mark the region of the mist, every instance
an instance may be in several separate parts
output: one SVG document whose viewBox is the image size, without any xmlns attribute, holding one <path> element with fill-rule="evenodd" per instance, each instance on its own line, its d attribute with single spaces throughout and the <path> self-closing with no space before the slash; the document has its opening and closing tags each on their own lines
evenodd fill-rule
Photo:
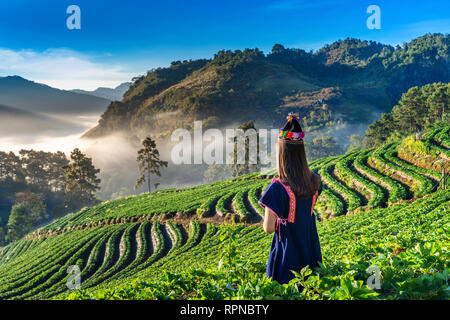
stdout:
<svg viewBox="0 0 450 320">
<path fill-rule="evenodd" d="M 17 152 L 21 149 L 32 149 L 52 152 L 63 151 L 69 159 L 71 150 L 78 148 L 84 153 L 91 157 L 96 168 L 100 169 L 101 189 L 96 196 L 101 200 L 109 200 L 124 196 L 148 192 L 147 183 L 135 190 L 134 186 L 139 174 L 136 158 L 138 150 L 142 147 L 141 142 L 148 136 L 155 140 L 160 154 L 160 159 L 169 162 L 168 167 L 160 169 L 161 176 L 152 175 L 151 180 L 152 191 L 169 188 L 193 186 L 204 183 L 204 171 L 208 168 L 208 164 L 188 164 L 176 165 L 170 161 L 172 147 L 179 142 L 170 140 L 170 136 L 165 135 L 161 136 L 161 132 L 168 131 L 169 119 L 176 117 L 176 113 L 171 112 L 163 114 L 158 114 L 155 118 L 153 130 L 132 134 L 116 133 L 102 138 L 90 139 L 81 138 L 83 134 L 97 123 L 99 116 L 83 115 L 71 118 L 69 122 L 63 117 L 44 115 L 31 119 L 29 113 L 20 113 L 20 116 L 4 117 L 4 112 L 0 118 L 0 150 Z M 307 140 L 327 135 L 331 136 L 345 151 L 350 144 L 349 137 L 353 134 L 363 135 L 369 124 L 380 117 L 381 111 L 372 113 L 370 121 L 363 123 L 340 123 L 336 125 L 307 133 Z M 220 128 L 225 135 L 224 129 L 229 128 L 237 128 L 242 123 L 237 123 Z M 267 153 L 271 153 L 270 135 L 268 139 Z M 270 129 L 261 124 L 257 129 L 262 128 Z M 210 142 L 203 142 L 204 149 Z M 275 168 L 275 163 L 270 165 Z M 158 184 L 157 190 L 154 184 Z"/>
</svg>

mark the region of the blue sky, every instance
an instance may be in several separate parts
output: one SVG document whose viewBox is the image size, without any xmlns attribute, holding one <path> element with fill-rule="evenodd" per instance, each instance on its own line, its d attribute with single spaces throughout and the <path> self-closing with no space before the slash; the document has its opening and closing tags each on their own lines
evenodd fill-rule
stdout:
<svg viewBox="0 0 450 320">
<path fill-rule="evenodd" d="M 209 58 L 220 49 L 258 48 L 268 53 L 274 43 L 280 43 L 288 47 L 316 50 L 325 44 L 348 37 L 355 37 L 394 45 L 403 43 L 429 32 L 450 33 L 450 1 L 392 0 L 388 1 L 342 0 L 281 0 L 277 1 L 255 0 L 198 1 L 108 0 L 10 0 L 0 2 L 0 76 L 18 74 L 30 79 L 64 89 L 82 88 L 93 89 L 99 86 L 114 86 L 154 67 L 166 66 L 174 60 Z M 66 26 L 67 7 L 74 4 L 81 8 L 81 30 L 68 30 Z M 379 5 L 381 12 L 381 30 L 371 30 L 367 28 L 366 21 L 370 14 L 365 11 L 369 5 Z"/>
</svg>

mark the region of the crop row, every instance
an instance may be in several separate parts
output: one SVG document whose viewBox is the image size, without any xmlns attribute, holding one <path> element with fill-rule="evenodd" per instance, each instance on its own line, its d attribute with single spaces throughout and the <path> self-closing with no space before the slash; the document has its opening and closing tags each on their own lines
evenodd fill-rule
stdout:
<svg viewBox="0 0 450 320">
<path fill-rule="evenodd" d="M 310 288 L 305 289 L 305 295 L 299 297 L 305 299 L 317 297 L 321 299 L 358 299 L 377 298 L 400 299 L 425 299 L 433 298 L 448 299 L 448 256 L 445 245 L 442 241 L 446 236 L 442 226 L 449 223 L 450 193 L 444 190 L 411 203 L 396 204 L 387 208 L 379 208 L 353 215 L 340 217 L 318 223 L 318 230 L 323 254 L 324 264 L 316 271 L 321 276 L 311 275 L 313 282 L 309 282 Z M 194 299 L 225 299 L 224 292 L 230 292 L 231 299 L 270 298 L 288 299 L 292 297 L 275 284 L 263 280 L 272 235 L 267 235 L 258 227 L 236 227 L 220 226 L 218 234 L 202 242 L 190 251 L 170 258 L 158 265 L 154 265 L 130 278 L 103 284 L 99 287 L 88 291 L 71 295 L 73 299 L 100 298 L 108 294 L 117 299 L 155 299 L 159 298 Z M 222 254 L 230 240 L 227 234 L 231 229 L 236 233 L 236 249 L 239 269 L 233 277 L 236 290 L 226 290 L 228 280 Z M 366 287 L 367 275 L 366 271 L 372 264 L 378 267 L 382 276 L 381 288 L 375 291 Z M 130 284 L 131 280 L 140 278 L 146 281 Z M 162 270 L 170 270 L 168 274 L 161 275 Z"/>
<path fill-rule="evenodd" d="M 395 148 L 396 144 L 395 143 L 391 143 L 385 145 L 372 153 L 372 159 L 374 159 L 377 166 L 384 166 L 388 168 L 393 172 L 407 178 L 409 181 L 413 181 L 412 183 L 410 182 L 412 190 L 414 190 L 416 195 L 420 196 L 430 192 L 433 186 L 431 180 L 411 170 L 405 168 L 392 161 L 396 161 L 390 152 L 388 151 L 392 152 L 391 148 Z"/>
<path fill-rule="evenodd" d="M 347 204 L 347 210 L 352 211 L 356 209 L 361 206 L 361 200 L 359 196 L 345 185 L 335 179 L 331 174 L 334 168 L 335 164 L 333 163 L 329 163 L 319 168 L 319 173 L 327 186 L 337 193 L 343 196 L 344 200 Z"/>
<path fill-rule="evenodd" d="M 385 204 L 385 193 L 383 189 L 378 185 L 366 177 L 360 174 L 354 169 L 353 164 L 356 159 L 361 153 L 354 152 L 344 157 L 340 160 L 336 162 L 336 168 L 339 173 L 344 176 L 346 181 L 350 181 L 356 185 L 368 190 L 371 194 L 370 199 L 368 202 L 367 207 L 372 208 L 382 206 Z"/>
<path fill-rule="evenodd" d="M 379 181 L 383 184 L 387 186 L 389 194 L 388 199 L 388 203 L 394 203 L 402 199 L 406 199 L 408 192 L 406 188 L 402 184 L 388 176 L 382 174 L 378 171 L 367 165 L 367 161 L 370 156 L 372 152 L 368 153 L 360 153 L 355 159 L 354 166 L 368 175 Z"/>
<path fill-rule="evenodd" d="M 236 193 L 232 200 L 232 207 L 234 212 L 238 213 L 241 219 L 241 221 L 248 221 L 252 214 L 249 212 L 245 203 L 245 199 L 248 195 L 248 190 L 243 188 L 241 190 Z"/>
<path fill-rule="evenodd" d="M 321 197 L 325 197 L 325 200 L 320 202 L 324 203 L 325 207 L 329 208 L 332 212 L 332 216 L 339 216 L 344 214 L 345 213 L 344 202 L 330 189 L 325 185 L 324 185 L 322 190 Z"/>
<path fill-rule="evenodd" d="M 426 174 L 433 176 L 439 176 L 439 174 L 434 171 L 415 166 L 403 160 L 396 157 L 396 152 L 397 145 L 393 144 L 386 150 L 383 156 L 387 160 L 394 164 L 403 172 L 410 176 L 414 179 L 420 183 L 420 191 L 417 196 L 422 196 L 431 192 L 433 187 L 433 180 L 426 176 Z"/>
</svg>

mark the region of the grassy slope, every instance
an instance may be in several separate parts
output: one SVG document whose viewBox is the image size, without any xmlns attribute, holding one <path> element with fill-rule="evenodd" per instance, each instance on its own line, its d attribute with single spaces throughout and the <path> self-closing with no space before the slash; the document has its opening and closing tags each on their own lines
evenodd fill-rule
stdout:
<svg viewBox="0 0 450 320">
<path fill-rule="evenodd" d="M 98 294 L 90 292 L 86 297 L 93 295 L 98 298 L 112 289 L 136 279 L 145 279 L 146 283 L 160 283 L 162 271 L 181 272 L 193 267 L 215 270 L 226 243 L 228 227 L 223 222 L 239 219 L 247 223 L 239 225 L 237 247 L 243 260 L 253 262 L 253 274 L 263 278 L 271 236 L 263 233 L 259 224 L 258 215 L 251 207 L 250 191 L 266 186 L 275 172 L 271 171 L 206 185 L 180 189 L 163 190 L 153 193 L 111 201 L 60 219 L 18 241 L 0 249 L 0 299 L 66 297 L 67 266 L 76 264 L 80 266 L 84 288 L 92 286 L 103 289 Z M 446 287 L 445 273 L 448 267 L 449 191 L 430 193 L 430 186 L 437 182 L 433 177 L 439 167 L 419 168 L 399 158 L 392 146 L 400 145 L 393 143 L 377 150 L 364 150 L 341 157 L 320 159 L 311 163 L 311 168 L 320 172 L 326 187 L 315 210 L 321 217 L 332 216 L 336 218 L 317 223 L 325 264 L 320 272 L 323 284 L 332 283 L 330 288 L 317 288 L 321 298 L 338 298 L 347 280 L 356 281 L 355 286 L 364 287 L 361 281 L 368 278 L 364 270 L 373 263 L 381 268 L 383 286 L 380 291 L 381 297 L 422 298 L 442 295 L 442 287 Z M 430 133 L 431 140 L 423 140 L 423 146 L 416 146 L 423 153 L 429 153 L 428 163 L 436 162 L 436 158 L 445 157 L 446 146 L 439 142 L 448 140 L 448 127 Z M 217 216 L 214 209 L 221 197 L 229 197 L 230 193 L 234 198 L 233 204 L 224 201 L 223 208 L 232 213 L 225 217 Z M 351 181 L 361 181 L 364 187 L 364 179 L 369 179 L 372 187 L 368 192 Z M 350 212 L 346 212 L 357 198 L 367 205 Z M 141 283 L 132 291 L 150 298 L 156 298 L 142 288 Z M 385 199 L 374 206 L 370 200 L 379 191 Z M 369 177 L 355 170 L 355 158 L 361 160 L 356 167 L 371 171 Z M 207 213 L 200 218 L 196 214 L 198 207 L 206 208 Z M 400 203 L 385 207 L 391 198 Z M 400 146 L 415 147 L 406 140 Z M 223 288 L 217 285 L 218 293 L 223 293 Z M 196 293 L 196 288 L 185 289 Z M 425 197 L 416 199 L 425 191 Z M 205 276 L 197 281 L 207 281 Z M 407 192 L 400 192 L 404 187 Z"/>
<path fill-rule="evenodd" d="M 324 267 L 319 271 L 322 277 L 321 285 L 317 285 L 319 297 L 326 298 L 326 293 L 342 290 L 341 280 L 349 279 L 365 283 L 367 278 L 366 269 L 373 264 L 381 268 L 382 284 L 379 298 L 430 298 L 436 295 L 445 297 L 446 280 L 439 281 L 439 277 L 448 273 L 448 254 L 450 219 L 450 191 L 441 191 L 432 196 L 409 203 L 400 204 L 384 209 L 379 209 L 348 216 L 339 217 L 319 224 L 318 229 L 324 260 Z M 161 278 L 164 269 L 176 273 L 182 273 L 190 269 L 208 269 L 216 270 L 220 257 L 220 252 L 225 249 L 226 243 L 218 235 L 201 243 L 197 249 L 177 256 L 170 257 L 128 278 L 115 280 L 101 285 L 97 289 L 72 295 L 71 298 L 103 298 L 111 295 L 111 298 L 158 298 L 155 294 L 146 290 L 151 285 L 164 287 L 164 282 Z M 250 261 L 259 266 L 258 273 L 263 276 L 272 235 L 264 234 L 260 227 L 248 227 L 239 234 L 237 249 L 243 260 Z M 202 298 L 196 285 L 191 284 L 190 288 L 194 298 Z M 162 288 L 158 293 L 162 296 L 171 294 Z M 326 282 L 331 282 L 331 290 L 323 289 Z M 221 227 L 220 233 L 226 233 L 227 227 Z M 222 292 L 227 291 L 222 287 L 215 290 Z M 173 296 L 177 297 L 175 284 Z M 128 284 L 134 280 L 133 286 Z M 284 299 L 290 297 L 281 295 Z M 355 288 L 359 285 L 353 284 Z"/>
</svg>

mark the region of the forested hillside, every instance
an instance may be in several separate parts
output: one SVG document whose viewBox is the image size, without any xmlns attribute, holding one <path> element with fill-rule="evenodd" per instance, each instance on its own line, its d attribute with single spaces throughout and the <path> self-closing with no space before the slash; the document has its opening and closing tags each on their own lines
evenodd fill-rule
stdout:
<svg viewBox="0 0 450 320">
<path fill-rule="evenodd" d="M 420 131 L 440 124 L 443 126 L 450 124 L 450 115 L 449 111 L 450 101 L 450 83 L 434 83 L 419 87 L 413 87 L 403 94 L 398 104 L 394 106 L 391 112 L 382 115 L 382 117 L 369 126 L 365 136 L 364 144 L 367 146 L 373 146 L 382 144 L 387 140 L 396 139 L 402 136 Z"/>
<path fill-rule="evenodd" d="M 167 68 L 159 68 L 135 79 L 122 100 L 111 103 L 96 127 L 89 131 L 84 137 L 92 138 L 107 135 L 113 132 L 132 132 L 136 134 L 156 131 L 160 138 L 167 137 L 174 128 L 183 127 L 190 128 L 194 119 L 204 120 L 204 127 L 226 126 L 253 120 L 259 125 L 273 126 L 290 111 L 300 111 L 303 126 L 314 136 L 314 130 L 330 128 L 343 123 L 369 124 L 379 117 L 380 112 L 389 112 L 392 107 L 409 88 L 435 82 L 448 82 L 450 78 L 449 47 L 450 35 L 428 34 L 396 48 L 371 41 L 352 39 L 340 40 L 315 52 L 309 52 L 299 49 L 288 49 L 278 44 L 274 45 L 271 52 L 266 54 L 256 49 L 217 52 L 212 59 L 175 61 Z"/>
</svg>

